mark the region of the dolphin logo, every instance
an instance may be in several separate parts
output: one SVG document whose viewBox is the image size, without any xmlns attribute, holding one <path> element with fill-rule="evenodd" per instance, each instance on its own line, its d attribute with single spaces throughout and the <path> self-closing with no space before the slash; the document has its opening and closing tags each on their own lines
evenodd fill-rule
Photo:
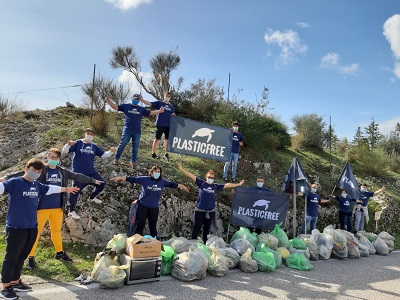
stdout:
<svg viewBox="0 0 400 300">
<path fill-rule="evenodd" d="M 262 199 L 261 200 L 257 200 L 254 204 L 253 207 L 260 206 L 265 206 L 265 209 L 266 211 L 269 205 L 270 201 L 269 201 Z"/>
<path fill-rule="evenodd" d="M 196 130 L 192 136 L 192 138 L 197 137 L 195 136 L 203 137 L 208 136 L 207 142 L 209 142 L 210 141 L 212 137 L 212 133 L 213 133 L 216 131 L 208 128 L 201 128 L 197 130 Z"/>
</svg>

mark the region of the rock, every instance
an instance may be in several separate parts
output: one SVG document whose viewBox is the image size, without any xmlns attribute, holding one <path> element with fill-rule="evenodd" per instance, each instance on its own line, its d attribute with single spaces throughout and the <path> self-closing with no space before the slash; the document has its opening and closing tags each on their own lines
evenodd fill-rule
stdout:
<svg viewBox="0 0 400 300">
<path fill-rule="evenodd" d="M 75 108 L 75 105 L 67 101 L 66 103 L 66 107 L 71 108 Z"/>
</svg>

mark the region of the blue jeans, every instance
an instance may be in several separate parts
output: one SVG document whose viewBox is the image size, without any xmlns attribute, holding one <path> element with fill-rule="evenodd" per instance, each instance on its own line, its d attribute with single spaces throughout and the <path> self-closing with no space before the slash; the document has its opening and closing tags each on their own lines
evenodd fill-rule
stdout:
<svg viewBox="0 0 400 300">
<path fill-rule="evenodd" d="M 355 218 L 354 225 L 354 230 L 357 231 L 363 231 L 364 229 L 364 223 L 365 219 L 364 212 L 363 210 L 355 210 L 354 213 Z"/>
<path fill-rule="evenodd" d="M 138 132 L 125 127 L 124 127 L 119 145 L 118 146 L 117 151 L 115 157 L 116 160 L 119 160 L 125 147 L 129 142 L 132 138 L 132 155 L 131 160 L 132 162 L 136 162 L 139 145 L 140 142 L 141 132 Z"/>
<path fill-rule="evenodd" d="M 238 153 L 231 153 L 230 159 L 229 161 L 225 163 L 224 167 L 223 178 L 226 178 L 227 176 L 228 171 L 231 160 L 232 162 L 232 176 L 230 177 L 235 178 L 236 176 L 237 165 L 238 161 L 239 155 Z"/>
<path fill-rule="evenodd" d="M 310 232 L 314 229 L 316 229 L 316 225 L 318 218 L 319 217 L 314 217 L 306 215 L 306 221 L 307 229 L 309 225 L 310 227 Z M 301 233 L 304 234 L 306 233 L 304 221 L 301 229 Z"/>
</svg>

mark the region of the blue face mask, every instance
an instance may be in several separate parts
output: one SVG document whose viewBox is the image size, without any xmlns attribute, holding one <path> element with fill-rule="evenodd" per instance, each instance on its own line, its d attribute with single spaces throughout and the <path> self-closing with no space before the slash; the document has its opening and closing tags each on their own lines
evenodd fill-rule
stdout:
<svg viewBox="0 0 400 300">
<path fill-rule="evenodd" d="M 258 188 L 262 188 L 263 186 L 263 182 L 257 182 L 257 186 Z"/>
<path fill-rule="evenodd" d="M 49 165 L 53 166 L 57 166 L 60 162 L 60 160 L 55 160 L 49 159 L 48 162 Z"/>
<path fill-rule="evenodd" d="M 160 173 L 158 172 L 153 172 L 153 177 L 154 179 L 158 179 L 160 177 Z"/>
<path fill-rule="evenodd" d="M 138 105 L 139 104 L 139 100 L 132 100 L 132 104 L 134 105 Z"/>
<path fill-rule="evenodd" d="M 312 188 L 311 191 L 313 193 L 314 193 L 318 190 L 316 188 Z"/>
<path fill-rule="evenodd" d="M 346 193 L 342 193 L 341 195 L 344 199 L 345 197 L 346 199 L 347 195 Z"/>
</svg>

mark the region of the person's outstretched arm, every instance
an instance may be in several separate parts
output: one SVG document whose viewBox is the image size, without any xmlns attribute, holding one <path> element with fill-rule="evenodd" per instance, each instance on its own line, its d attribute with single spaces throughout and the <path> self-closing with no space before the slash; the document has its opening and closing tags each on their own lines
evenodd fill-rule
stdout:
<svg viewBox="0 0 400 300">
<path fill-rule="evenodd" d="M 382 188 L 374 192 L 374 195 L 378 195 L 386 190 L 386 188 L 384 185 Z"/>
<path fill-rule="evenodd" d="M 108 96 L 105 98 L 105 101 L 108 105 L 109 103 L 109 106 L 115 110 L 118 110 L 118 105 L 117 105 L 113 102 L 111 100 Z"/>
<path fill-rule="evenodd" d="M 184 173 L 184 175 L 188 177 L 194 181 L 196 181 L 196 176 L 191 173 L 188 171 L 184 169 L 183 168 L 180 163 L 179 165 L 178 163 L 178 169 Z"/>
<path fill-rule="evenodd" d="M 224 189 L 229 188 L 234 188 L 240 186 L 242 186 L 244 182 L 244 180 L 242 180 L 238 183 L 228 183 L 224 184 Z"/>
</svg>

